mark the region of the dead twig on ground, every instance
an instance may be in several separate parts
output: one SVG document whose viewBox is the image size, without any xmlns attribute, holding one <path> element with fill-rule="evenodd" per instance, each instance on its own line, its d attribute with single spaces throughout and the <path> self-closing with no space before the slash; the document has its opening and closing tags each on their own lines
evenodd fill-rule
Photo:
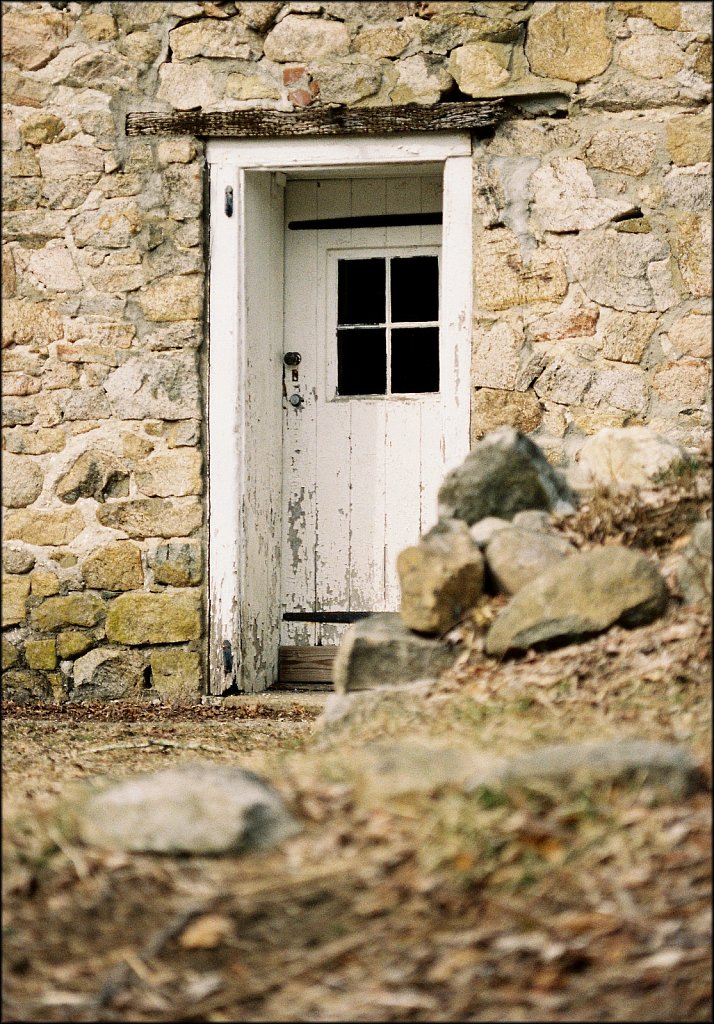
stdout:
<svg viewBox="0 0 714 1024">
<path fill-rule="evenodd" d="M 97 753 L 123 749 L 140 749 L 154 747 L 190 750 L 201 750 L 214 753 L 226 753 L 231 752 L 226 748 L 197 743 L 185 744 L 169 740 L 147 738 L 149 739 L 138 742 L 119 743 L 104 745 L 89 748 L 83 753 Z"/>
<path fill-rule="evenodd" d="M 141 976 L 135 965 L 139 963 L 145 965 L 150 960 L 158 955 L 169 941 L 181 932 L 192 919 L 210 910 L 215 902 L 215 897 L 187 907 L 178 913 L 161 929 L 155 934 L 138 954 L 125 957 L 110 971 L 97 995 L 90 1000 L 93 1008 L 101 1008 L 109 1004 L 128 983 L 132 974 Z"/>
</svg>

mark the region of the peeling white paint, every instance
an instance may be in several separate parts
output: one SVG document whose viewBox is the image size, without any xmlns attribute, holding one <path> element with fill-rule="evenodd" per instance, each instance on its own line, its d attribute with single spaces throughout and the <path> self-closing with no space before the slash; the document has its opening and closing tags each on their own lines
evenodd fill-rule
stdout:
<svg viewBox="0 0 714 1024">
<path fill-rule="evenodd" d="M 450 281 L 443 298 L 442 334 L 448 349 L 442 361 L 442 433 L 437 446 L 442 460 L 455 465 L 468 449 L 468 376 L 451 375 L 470 358 L 471 137 L 438 133 L 403 137 L 212 140 L 206 146 L 211 172 L 211 252 L 209 372 L 209 516 L 210 692 L 222 693 L 230 681 L 223 674 L 221 642 L 229 638 L 237 658 L 236 679 L 243 688 L 262 689 L 272 683 L 280 636 L 281 597 L 278 571 L 294 564 L 314 580 L 320 560 L 332 568 L 340 562 L 332 548 L 318 558 L 316 540 L 328 514 L 349 527 L 350 509 L 359 491 L 349 471 L 332 477 L 336 501 L 317 516 L 320 480 L 303 472 L 318 446 L 325 466 L 336 464 L 326 447 L 353 436 L 349 429 L 340 435 L 328 422 L 310 449 L 290 438 L 290 424 L 304 423 L 320 396 L 320 378 L 311 386 L 301 365 L 301 390 L 306 404 L 288 417 L 284 414 L 279 359 L 271 343 L 268 358 L 263 357 L 264 323 L 249 313 L 251 288 L 274 317 L 282 317 L 280 297 L 275 290 L 267 307 L 261 290 L 267 277 L 282 273 L 283 222 L 275 202 L 260 231 L 251 236 L 251 216 L 257 224 L 261 174 L 253 175 L 254 188 L 246 188 L 247 170 L 292 172 L 301 177 L 330 167 L 333 175 L 393 172 L 398 164 L 445 164 L 444 247 L 443 277 Z M 290 453 L 285 462 L 302 476 L 305 523 L 301 555 L 294 561 L 293 544 L 280 522 L 289 502 L 274 471 L 273 453 L 281 454 L 281 442 L 267 397 L 274 386 L 278 388 L 273 407 L 283 422 L 283 444 Z M 285 633 L 291 643 L 335 642 L 337 628 L 293 624 Z M 333 610 L 348 607 L 353 576 L 347 564 L 343 583 L 333 579 L 323 597 Z M 394 559 L 382 543 L 383 556 L 369 554 L 369 564 L 385 577 Z M 224 191 L 227 184 L 234 188 L 234 217 L 225 217 Z M 427 490 L 417 484 L 418 530 L 426 520 L 421 505 Z M 365 583 L 352 583 L 354 600 L 365 601 Z M 389 177 L 389 187 L 398 194 L 400 177 Z M 283 580 L 283 601 L 293 600 Z M 454 349 L 460 345 L 465 351 L 460 360 Z M 351 464 L 343 448 L 339 457 Z M 285 338 L 288 350 L 298 347 Z M 283 534 L 282 560 L 278 547 Z M 353 545 L 359 544 L 352 527 Z"/>
</svg>

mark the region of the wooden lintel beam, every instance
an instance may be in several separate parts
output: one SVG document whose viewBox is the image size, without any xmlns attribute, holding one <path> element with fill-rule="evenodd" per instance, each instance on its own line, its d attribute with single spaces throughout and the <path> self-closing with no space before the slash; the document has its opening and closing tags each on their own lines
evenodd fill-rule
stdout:
<svg viewBox="0 0 714 1024">
<path fill-rule="evenodd" d="M 126 135 L 134 136 L 188 134 L 204 138 L 233 137 L 271 137 L 347 135 L 421 131 L 466 131 L 487 128 L 497 123 L 503 112 L 502 99 L 462 102 L 448 102 L 433 106 L 410 104 L 387 107 L 318 108 L 296 112 L 285 112 L 262 109 L 244 109 L 231 111 L 131 112 L 126 115 Z"/>
</svg>

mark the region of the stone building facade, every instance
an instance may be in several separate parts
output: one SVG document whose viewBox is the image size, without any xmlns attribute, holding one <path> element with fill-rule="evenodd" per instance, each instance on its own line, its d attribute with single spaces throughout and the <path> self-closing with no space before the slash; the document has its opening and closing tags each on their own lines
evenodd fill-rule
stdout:
<svg viewBox="0 0 714 1024">
<path fill-rule="evenodd" d="M 708 434 L 711 344 L 711 9 L 706 3 L 336 2 L 2 3 L 3 79 L 3 693 L 23 699 L 137 695 L 149 686 L 167 697 L 198 695 L 206 675 L 206 252 L 204 142 L 189 135 L 132 138 L 125 133 L 127 112 L 297 110 L 333 106 L 429 105 L 503 97 L 505 114 L 494 130 L 473 139 L 474 279 L 472 438 L 507 422 L 533 435 L 555 465 L 573 466 L 583 438 L 604 426 L 645 424 L 691 447 Z"/>
</svg>

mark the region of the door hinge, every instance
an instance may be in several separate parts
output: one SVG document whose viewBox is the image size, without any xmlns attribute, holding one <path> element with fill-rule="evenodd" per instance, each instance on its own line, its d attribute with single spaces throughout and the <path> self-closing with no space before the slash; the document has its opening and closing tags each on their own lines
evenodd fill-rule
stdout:
<svg viewBox="0 0 714 1024">
<path fill-rule="evenodd" d="M 225 189 L 224 203 L 225 213 L 227 217 L 232 217 L 233 213 L 233 187 L 228 185 Z"/>
<path fill-rule="evenodd" d="M 222 644 L 222 651 L 224 674 L 230 674 L 233 669 L 233 655 L 231 642 L 228 640 L 224 640 Z"/>
</svg>

